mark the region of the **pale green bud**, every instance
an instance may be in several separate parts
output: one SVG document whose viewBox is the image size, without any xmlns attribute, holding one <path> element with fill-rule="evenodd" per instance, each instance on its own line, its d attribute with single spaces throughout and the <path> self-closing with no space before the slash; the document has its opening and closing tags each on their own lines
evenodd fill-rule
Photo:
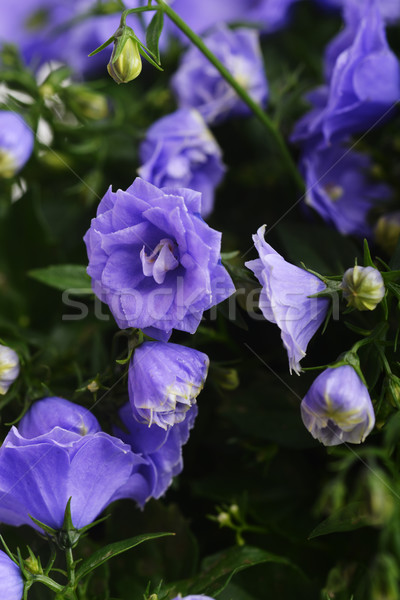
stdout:
<svg viewBox="0 0 400 600">
<path fill-rule="evenodd" d="M 357 265 L 347 270 L 344 275 L 342 280 L 341 287 L 343 291 L 343 296 L 347 301 L 349 306 L 353 307 L 361 311 L 374 310 L 382 300 L 385 294 L 385 288 L 382 276 L 378 270 L 372 267 L 362 267 Z"/>
<path fill-rule="evenodd" d="M 39 560 L 33 555 L 29 556 L 24 562 L 25 563 L 25 567 L 34 575 L 43 574 L 43 569 L 41 565 Z"/>
<path fill-rule="evenodd" d="M 70 99 L 71 104 L 75 111 L 84 117 L 94 120 L 104 119 L 108 113 L 108 105 L 107 100 L 103 95 L 88 89 L 83 86 L 71 86 L 69 90 L 71 98 Z"/>
<path fill-rule="evenodd" d="M 394 211 L 396 212 L 389 213 L 379 218 L 375 230 L 375 241 L 389 254 L 393 254 L 399 239 L 400 233 L 400 211 Z"/>
<path fill-rule="evenodd" d="M 117 84 L 126 83 L 138 77 L 142 69 L 142 61 L 140 56 L 138 43 L 129 36 L 124 43 L 120 38 L 115 42 L 111 57 L 107 67 L 108 72 Z M 116 61 L 115 59 L 114 61 L 117 50 L 119 51 L 119 45 L 123 42 L 123 48 Z"/>
</svg>

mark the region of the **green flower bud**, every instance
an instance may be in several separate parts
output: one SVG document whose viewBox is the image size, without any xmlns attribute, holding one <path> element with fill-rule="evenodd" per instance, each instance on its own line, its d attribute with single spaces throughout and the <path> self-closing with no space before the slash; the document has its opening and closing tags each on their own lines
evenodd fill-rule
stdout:
<svg viewBox="0 0 400 600">
<path fill-rule="evenodd" d="M 69 91 L 69 101 L 72 107 L 75 111 L 77 113 L 88 119 L 97 120 L 105 118 L 108 113 L 108 105 L 106 97 L 98 93 L 88 89 L 83 86 L 70 86 Z"/>
<path fill-rule="evenodd" d="M 396 212 L 389 213 L 379 218 L 375 230 L 375 240 L 389 255 L 393 254 L 399 239 L 400 233 L 400 211 L 394 211 Z"/>
<path fill-rule="evenodd" d="M 345 297 L 349 305 L 361 311 L 370 310 L 374 310 L 382 300 L 385 294 L 385 288 L 382 276 L 378 270 L 372 267 L 362 267 L 357 265 L 347 270 L 344 275 L 341 283 L 344 299 Z"/>
<path fill-rule="evenodd" d="M 117 84 L 126 83 L 138 77 L 142 69 L 142 61 L 140 56 L 138 43 L 131 37 L 126 37 L 124 42 L 121 38 L 116 40 L 110 60 L 107 66 L 108 72 Z M 123 46 L 122 50 L 115 61 L 115 57 L 119 49 L 121 42 Z"/>
</svg>

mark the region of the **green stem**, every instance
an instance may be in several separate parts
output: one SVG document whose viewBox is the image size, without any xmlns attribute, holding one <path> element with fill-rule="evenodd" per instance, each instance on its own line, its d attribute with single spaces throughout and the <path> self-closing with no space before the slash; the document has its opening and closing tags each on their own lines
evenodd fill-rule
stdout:
<svg viewBox="0 0 400 600">
<path fill-rule="evenodd" d="M 44 575 L 37 574 L 34 578 L 34 583 L 41 583 L 45 585 L 53 591 L 57 592 L 61 592 L 64 588 L 65 587 L 59 584 L 49 577 L 48 577 Z"/>
<path fill-rule="evenodd" d="M 66 555 L 67 573 L 68 577 L 69 585 L 73 590 L 75 586 L 75 565 L 72 552 L 72 548 L 67 548 L 66 551 Z"/>
<path fill-rule="evenodd" d="M 275 125 L 261 107 L 255 102 L 240 84 L 236 80 L 229 71 L 215 56 L 208 48 L 200 37 L 191 29 L 187 25 L 172 8 L 165 3 L 164 0 L 156 0 L 157 3 L 174 24 L 181 30 L 206 57 L 220 73 L 224 79 L 228 82 L 238 95 L 249 107 L 268 131 L 275 141 L 280 150 L 281 155 L 295 182 L 299 189 L 304 192 L 304 183 L 302 178 L 281 134 Z"/>
</svg>

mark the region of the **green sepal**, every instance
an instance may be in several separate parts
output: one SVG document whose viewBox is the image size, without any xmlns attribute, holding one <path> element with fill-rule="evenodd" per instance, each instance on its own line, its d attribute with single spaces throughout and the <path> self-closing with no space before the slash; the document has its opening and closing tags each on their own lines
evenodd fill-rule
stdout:
<svg viewBox="0 0 400 600">
<path fill-rule="evenodd" d="M 373 261 L 370 252 L 368 242 L 365 238 L 364 240 L 364 267 L 369 266 L 375 268 L 376 268 L 376 266 Z"/>
<path fill-rule="evenodd" d="M 54 529 L 46 525 L 30 515 L 28 515 L 31 520 L 42 529 L 54 538 L 56 537 L 58 532 Z"/>
<path fill-rule="evenodd" d="M 163 28 L 164 18 L 164 14 L 162 10 L 160 10 L 155 13 L 146 31 L 146 43 L 149 49 L 155 57 L 158 64 L 160 63 L 159 41 Z"/>
<path fill-rule="evenodd" d="M 126 540 L 110 544 L 98 550 L 82 563 L 76 573 L 76 582 L 78 582 L 94 570 L 99 567 L 110 559 L 146 541 L 157 539 L 162 537 L 175 535 L 174 533 L 164 532 L 162 533 L 146 534 L 133 537 Z"/>
<path fill-rule="evenodd" d="M 104 49 L 108 46 L 115 41 L 115 36 L 113 35 L 105 42 L 104 43 L 89 54 L 88 57 L 91 57 L 98 53 Z"/>
<path fill-rule="evenodd" d="M 112 63 L 114 64 L 119 58 L 127 40 L 131 37 L 134 41 L 138 41 L 137 40 L 136 36 L 133 31 L 130 27 L 124 26 L 126 27 L 120 28 L 116 31 L 114 35 L 115 41 L 115 47 L 113 53 Z"/>
<path fill-rule="evenodd" d="M 75 528 L 72 522 L 71 511 L 71 503 L 72 497 L 70 497 L 67 503 L 64 515 L 64 519 L 62 529 L 57 532 L 57 543 L 60 548 L 64 550 L 70 548 L 74 548 L 77 544 L 79 540 L 81 534 L 79 530 Z"/>
</svg>

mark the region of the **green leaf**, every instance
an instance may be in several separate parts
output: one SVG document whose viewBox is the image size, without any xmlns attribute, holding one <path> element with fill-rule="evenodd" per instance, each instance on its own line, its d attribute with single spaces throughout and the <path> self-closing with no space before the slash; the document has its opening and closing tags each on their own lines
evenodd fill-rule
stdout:
<svg viewBox="0 0 400 600">
<path fill-rule="evenodd" d="M 104 49 L 109 45 L 115 41 L 115 36 L 113 35 L 105 42 L 104 43 L 89 54 L 88 57 L 91 57 L 98 53 Z"/>
<path fill-rule="evenodd" d="M 77 582 L 86 576 L 91 572 L 112 558 L 134 547 L 139 545 L 143 542 L 168 536 L 174 535 L 174 533 L 164 532 L 162 533 L 146 534 L 133 537 L 126 540 L 110 544 L 93 553 L 89 558 L 82 563 L 76 574 L 76 580 Z"/>
<path fill-rule="evenodd" d="M 365 505 L 361 502 L 353 502 L 337 511 L 322 522 L 311 532 L 308 539 L 312 539 L 320 536 L 339 532 L 352 531 L 371 524 L 370 522 L 370 518 L 365 509 Z"/>
<path fill-rule="evenodd" d="M 227 586 L 235 574 L 245 569 L 262 563 L 271 562 L 289 566 L 297 570 L 298 568 L 285 558 L 268 552 L 258 548 L 249 546 L 231 548 L 223 552 L 207 558 L 203 564 L 203 570 L 198 576 L 175 584 L 168 588 L 168 597 L 173 598 L 179 593 L 183 595 L 192 594 L 203 594 L 214 597 L 218 596 Z"/>
<path fill-rule="evenodd" d="M 147 29 L 146 34 L 146 43 L 148 48 L 151 52 L 155 56 L 158 63 L 160 63 L 159 40 L 163 29 L 164 15 L 162 10 L 156 12 L 151 21 Z"/>
<path fill-rule="evenodd" d="M 91 287 L 91 278 L 87 275 L 85 267 L 80 265 L 53 265 L 45 268 L 35 269 L 28 272 L 29 276 L 46 285 L 63 291 L 68 289 L 71 294 L 81 295 L 93 293 Z"/>
</svg>

